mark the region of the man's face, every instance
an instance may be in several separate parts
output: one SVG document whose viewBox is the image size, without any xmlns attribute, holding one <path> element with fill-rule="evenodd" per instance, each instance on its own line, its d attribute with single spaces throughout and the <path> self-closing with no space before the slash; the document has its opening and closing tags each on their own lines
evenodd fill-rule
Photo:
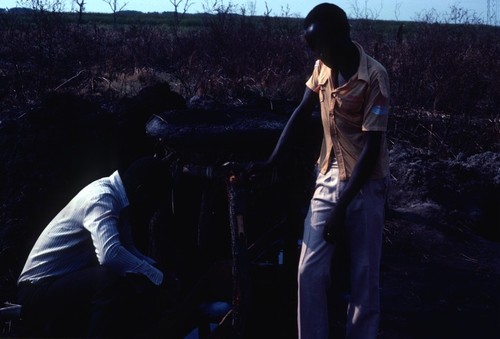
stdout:
<svg viewBox="0 0 500 339">
<path fill-rule="evenodd" d="M 318 58 L 326 65 L 331 68 L 336 68 L 341 64 L 344 59 L 346 54 L 345 52 L 349 45 L 349 37 L 333 32 L 328 32 L 320 27 L 319 25 L 312 23 L 305 31 L 305 38 L 311 50 L 318 54 Z"/>
<path fill-rule="evenodd" d="M 165 202 L 168 195 L 169 186 L 163 185 L 154 186 L 150 184 L 138 186 L 134 193 L 133 199 L 130 200 L 131 209 L 140 214 L 147 215 L 152 215 L 161 204 L 164 200 Z"/>
</svg>

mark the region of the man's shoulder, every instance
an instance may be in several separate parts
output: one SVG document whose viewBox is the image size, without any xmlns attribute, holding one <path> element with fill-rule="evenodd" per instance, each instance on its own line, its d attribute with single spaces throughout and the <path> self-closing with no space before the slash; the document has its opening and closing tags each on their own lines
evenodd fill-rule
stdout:
<svg viewBox="0 0 500 339">
<path fill-rule="evenodd" d="M 387 76 L 388 73 L 384 65 L 380 62 L 371 56 L 367 55 L 367 65 L 368 71 L 371 76 L 376 75 L 376 76 L 381 75 Z"/>
<path fill-rule="evenodd" d="M 387 74 L 387 71 L 384 65 L 380 62 L 374 58 L 368 55 L 367 56 L 367 64 L 370 74 Z"/>
<path fill-rule="evenodd" d="M 382 94 L 385 98 L 389 98 L 390 88 L 390 83 L 388 73 L 385 67 L 381 63 L 371 56 L 367 55 L 367 68 L 369 83 L 372 88 L 379 88 Z"/>
<path fill-rule="evenodd" d="M 113 197 L 117 195 L 115 190 L 111 181 L 108 177 L 104 177 L 106 178 L 101 178 L 94 181 L 89 184 L 79 192 L 78 196 L 82 197 L 90 202 L 94 202 L 103 198 L 111 196 Z"/>
<path fill-rule="evenodd" d="M 319 59 L 318 59 L 315 64 L 314 72 L 315 72 L 320 82 L 323 82 L 331 76 L 331 70 L 328 66 L 324 64 L 324 62 Z"/>
</svg>

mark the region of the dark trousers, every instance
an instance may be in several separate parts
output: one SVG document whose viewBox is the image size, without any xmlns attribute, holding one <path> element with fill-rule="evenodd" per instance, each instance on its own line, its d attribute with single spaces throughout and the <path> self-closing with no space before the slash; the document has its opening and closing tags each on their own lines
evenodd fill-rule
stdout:
<svg viewBox="0 0 500 339">
<path fill-rule="evenodd" d="M 103 266 L 96 266 L 79 271 L 57 278 L 51 278 L 35 283 L 20 283 L 18 293 L 18 301 L 22 306 L 23 331 L 22 335 L 29 337 L 81 337 L 104 338 L 125 338 L 147 336 L 147 332 L 154 326 L 159 316 L 161 307 L 159 295 L 159 288 L 142 275 L 129 275 L 125 277 L 119 276 Z"/>
</svg>

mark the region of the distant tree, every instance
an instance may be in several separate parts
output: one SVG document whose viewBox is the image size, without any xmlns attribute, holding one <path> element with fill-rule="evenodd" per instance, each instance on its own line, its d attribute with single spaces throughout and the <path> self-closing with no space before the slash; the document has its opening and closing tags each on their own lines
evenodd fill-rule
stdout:
<svg viewBox="0 0 500 339">
<path fill-rule="evenodd" d="M 401 10 L 402 2 L 396 0 L 395 5 L 395 7 L 394 12 L 396 21 L 399 21 L 399 18 Z"/>
<path fill-rule="evenodd" d="M 225 4 L 223 0 L 204 0 L 202 6 L 205 13 L 221 15 L 221 14 L 226 16 L 231 13 L 234 13 L 235 6 L 230 0 L 229 2 Z"/>
<path fill-rule="evenodd" d="M 368 0 L 364 0 L 364 4 L 362 5 L 359 4 L 358 0 L 354 0 L 351 5 L 351 17 L 352 17 L 356 19 L 371 20 L 376 20 L 378 19 L 383 6 L 383 1 L 381 1 L 379 10 L 370 9 L 368 6 Z"/>
<path fill-rule="evenodd" d="M 38 12 L 44 13 L 45 12 L 62 12 L 64 8 L 63 1 L 61 0 L 20 0 L 19 2 L 20 6 L 33 9 L 34 10 Z"/>
<path fill-rule="evenodd" d="M 256 1 L 254 0 L 252 1 L 247 1 L 246 5 L 244 4 L 243 3 L 240 7 L 240 14 L 243 16 L 247 15 L 251 16 L 255 16 L 256 14 Z"/>
<path fill-rule="evenodd" d="M 191 8 L 192 2 L 189 0 L 169 0 L 172 5 L 173 5 L 174 9 L 174 15 L 177 15 L 179 12 L 179 8 L 183 3 L 183 10 L 182 14 L 185 14 L 189 9 L 190 6 Z"/>
<path fill-rule="evenodd" d="M 126 7 L 128 3 L 126 2 L 125 2 L 122 4 L 121 5 L 119 0 L 103 0 L 104 2 L 108 4 L 113 14 L 113 20 L 115 27 L 116 25 L 117 17 L 117 13 L 122 10 Z"/>
<path fill-rule="evenodd" d="M 174 19 L 172 27 L 173 27 L 174 33 L 177 37 L 178 29 L 179 29 L 182 18 L 187 12 L 192 4 L 191 0 L 169 0 L 172 5 L 173 5 L 174 9 Z M 179 15 L 179 8 L 183 3 L 183 9 L 181 15 Z"/>
<path fill-rule="evenodd" d="M 487 8 L 486 19 L 486 23 L 490 25 L 498 25 L 499 4 L 499 0 L 487 0 Z"/>
<path fill-rule="evenodd" d="M 272 12 L 272 9 L 269 7 L 267 2 L 265 2 L 265 10 L 264 14 L 263 14 L 265 18 L 269 18 Z"/>
<path fill-rule="evenodd" d="M 85 0 L 74 0 L 74 4 L 77 6 L 78 18 L 78 24 L 81 24 L 82 22 L 83 13 L 85 9 L 85 4 L 86 4 Z"/>
<path fill-rule="evenodd" d="M 52 36 L 54 32 L 58 29 L 61 22 L 62 13 L 64 12 L 64 7 L 63 0 L 19 0 L 18 3 L 19 6 L 30 10 L 29 14 L 32 16 L 33 23 L 38 27 L 38 31 L 40 35 Z"/>
</svg>

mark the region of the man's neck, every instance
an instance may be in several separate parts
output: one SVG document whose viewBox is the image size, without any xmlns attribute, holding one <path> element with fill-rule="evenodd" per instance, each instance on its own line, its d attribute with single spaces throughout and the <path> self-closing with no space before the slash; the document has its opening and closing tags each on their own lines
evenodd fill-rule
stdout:
<svg viewBox="0 0 500 339">
<path fill-rule="evenodd" d="M 351 42 L 349 47 L 346 51 L 344 59 L 343 57 L 344 62 L 338 66 L 338 70 L 342 75 L 347 82 L 357 71 L 360 63 L 360 58 L 359 51 L 355 44 Z"/>
</svg>

